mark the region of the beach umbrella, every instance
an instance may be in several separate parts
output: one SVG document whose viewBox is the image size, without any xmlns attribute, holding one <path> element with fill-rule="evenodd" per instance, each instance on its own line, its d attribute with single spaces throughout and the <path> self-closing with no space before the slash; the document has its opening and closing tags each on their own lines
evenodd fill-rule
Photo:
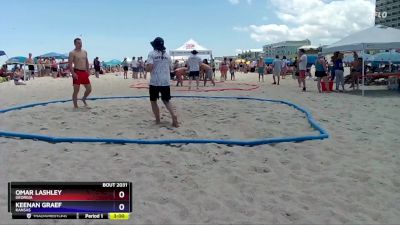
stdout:
<svg viewBox="0 0 400 225">
<path fill-rule="evenodd" d="M 58 53 L 54 52 L 50 52 L 36 57 L 35 58 L 39 57 L 44 58 L 48 58 L 63 59 L 68 59 L 68 56 L 65 54 Z"/>
<path fill-rule="evenodd" d="M 374 56 L 374 62 L 386 62 L 399 63 L 400 61 L 400 53 L 396 52 L 381 52 L 383 53 L 379 53 L 375 55 Z"/>
<path fill-rule="evenodd" d="M 265 58 L 265 64 L 272 64 L 274 60 L 273 58 Z"/>
<path fill-rule="evenodd" d="M 359 55 L 359 57 L 363 58 L 366 62 L 370 62 L 374 61 L 374 56 L 366 53 Z M 354 57 L 352 53 L 351 55 L 348 55 L 343 58 L 343 62 L 349 63 L 354 61 Z"/>
<path fill-rule="evenodd" d="M 17 56 L 15 57 L 9 58 L 6 62 L 6 64 L 24 64 L 26 62 L 27 58 L 28 57 L 21 56 Z"/>
<path fill-rule="evenodd" d="M 114 59 L 112 60 L 111 60 L 107 62 L 104 63 L 105 66 L 113 66 L 120 65 L 122 62 L 118 60 Z"/>
</svg>

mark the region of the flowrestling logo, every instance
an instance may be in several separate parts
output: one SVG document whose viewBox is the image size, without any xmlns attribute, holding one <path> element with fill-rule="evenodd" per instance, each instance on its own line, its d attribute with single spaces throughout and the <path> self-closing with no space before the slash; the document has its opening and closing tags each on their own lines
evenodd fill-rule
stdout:
<svg viewBox="0 0 400 225">
<path fill-rule="evenodd" d="M 388 13 L 385 11 L 379 12 L 381 11 L 376 11 L 375 13 L 375 17 L 378 18 L 383 19 L 387 18 Z"/>
</svg>

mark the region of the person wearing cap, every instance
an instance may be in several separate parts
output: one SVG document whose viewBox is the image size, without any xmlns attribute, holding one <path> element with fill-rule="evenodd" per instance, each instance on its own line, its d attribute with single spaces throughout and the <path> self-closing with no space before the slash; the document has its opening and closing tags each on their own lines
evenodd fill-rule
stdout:
<svg viewBox="0 0 400 225">
<path fill-rule="evenodd" d="M 199 84 L 200 68 L 201 64 L 202 66 L 202 61 L 200 57 L 196 55 L 199 53 L 195 50 L 194 50 L 191 52 L 192 54 L 188 59 L 187 63 L 189 72 L 189 91 L 191 88 L 192 79 L 196 79 L 197 89 L 199 89 Z"/>
<path fill-rule="evenodd" d="M 158 37 L 151 42 L 151 44 L 154 50 L 148 54 L 148 59 L 146 65 L 146 71 L 151 73 L 149 88 L 150 99 L 152 110 L 155 116 L 157 124 L 160 124 L 160 111 L 157 103 L 157 99 L 159 99 L 159 95 L 161 92 L 161 98 L 168 111 L 170 112 L 172 119 L 172 126 L 179 127 L 178 119 L 175 113 L 172 105 L 170 101 L 171 97 L 170 90 L 170 72 L 171 58 L 167 52 L 162 38 Z"/>
<path fill-rule="evenodd" d="M 318 53 L 318 58 L 315 63 L 315 75 L 317 78 L 317 86 L 319 93 L 322 93 L 321 86 L 321 80 L 323 80 L 324 90 L 330 91 L 329 90 L 328 86 L 327 73 L 328 70 L 326 62 L 322 53 Z"/>
</svg>

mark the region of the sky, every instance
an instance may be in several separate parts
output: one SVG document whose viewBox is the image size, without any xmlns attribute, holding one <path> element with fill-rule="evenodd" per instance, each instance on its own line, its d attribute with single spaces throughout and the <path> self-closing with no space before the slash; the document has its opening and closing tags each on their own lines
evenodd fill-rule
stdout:
<svg viewBox="0 0 400 225">
<path fill-rule="evenodd" d="M 83 48 L 87 50 L 90 59 L 98 56 L 102 60 L 120 59 L 124 57 L 141 56 L 146 57 L 151 48 L 149 42 L 158 36 L 164 38 L 167 49 L 176 49 L 192 38 L 204 47 L 213 50 L 213 56 L 231 56 L 248 49 L 261 49 L 263 45 L 280 41 L 310 39 L 313 45 L 330 44 L 354 32 L 373 26 L 375 13 L 375 0 L 108 0 L 24 0 L 12 1 L 0 0 L 0 5 L 4 6 L 0 15 L 0 50 L 4 50 L 9 57 L 18 56 L 26 56 L 30 51 L 35 56 L 50 52 L 67 53 L 73 49 L 73 39 L 80 36 L 83 41 Z M 7 58 L 0 56 L 0 64 Z"/>
</svg>

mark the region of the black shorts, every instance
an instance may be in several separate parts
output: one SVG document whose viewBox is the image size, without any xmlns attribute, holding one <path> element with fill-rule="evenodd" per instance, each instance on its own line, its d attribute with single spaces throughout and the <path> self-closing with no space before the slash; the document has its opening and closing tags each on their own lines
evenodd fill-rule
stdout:
<svg viewBox="0 0 400 225">
<path fill-rule="evenodd" d="M 157 101 L 158 98 L 159 100 L 159 95 L 161 92 L 161 98 L 163 101 L 168 102 L 171 98 L 170 90 L 170 86 L 154 86 L 150 85 L 149 87 L 150 101 Z"/>
<path fill-rule="evenodd" d="M 125 72 L 128 71 L 128 67 L 126 66 L 123 67 L 123 68 Z"/>
<path fill-rule="evenodd" d="M 200 72 L 198 71 L 190 71 L 189 73 L 189 77 L 199 77 L 200 76 Z"/>
<path fill-rule="evenodd" d="M 57 72 L 57 68 L 52 68 L 53 73 L 54 72 Z"/>
<path fill-rule="evenodd" d="M 316 77 L 323 77 L 327 76 L 326 72 L 324 71 L 316 71 L 315 74 Z"/>
</svg>

